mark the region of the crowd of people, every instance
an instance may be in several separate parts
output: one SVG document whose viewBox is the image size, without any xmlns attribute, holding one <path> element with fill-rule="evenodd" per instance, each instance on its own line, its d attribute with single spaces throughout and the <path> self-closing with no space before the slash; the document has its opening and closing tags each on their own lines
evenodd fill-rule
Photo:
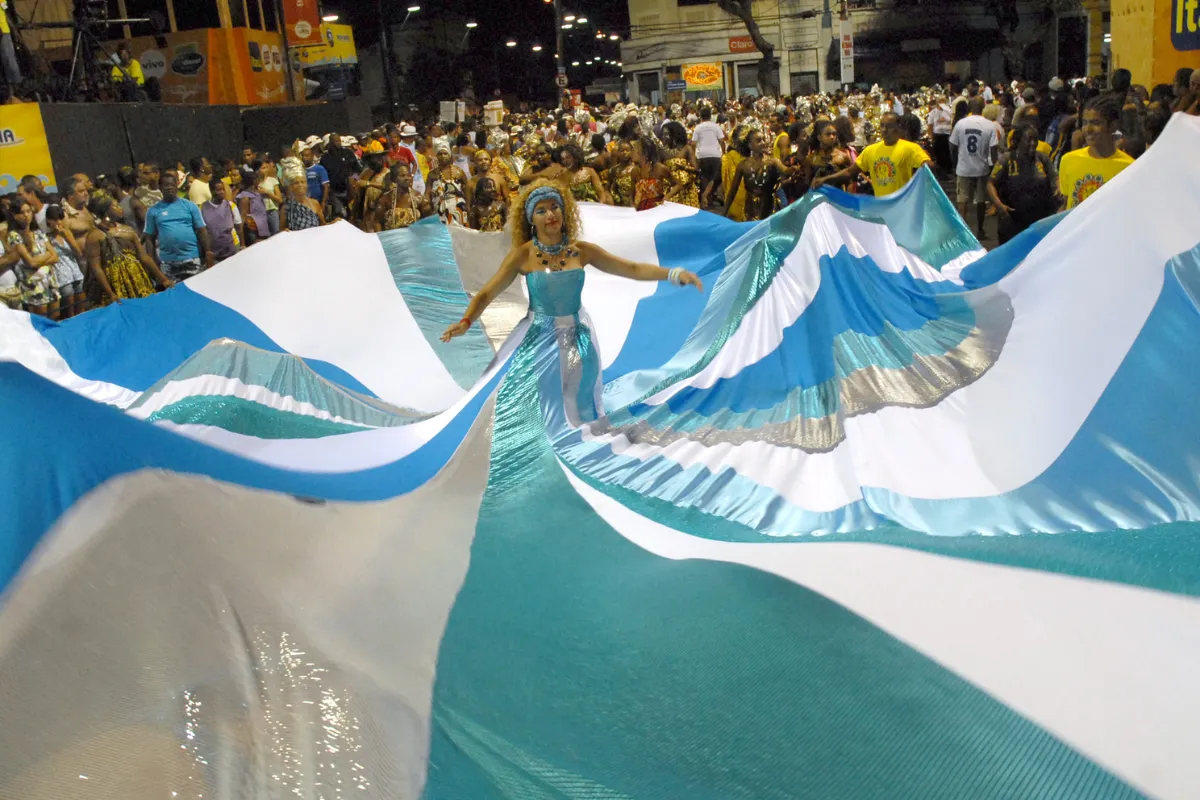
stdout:
<svg viewBox="0 0 1200 800">
<path fill-rule="evenodd" d="M 238 160 L 197 157 L 169 164 L 138 163 L 95 178 L 74 174 L 51 196 L 36 176 L 23 177 L 17 193 L 0 197 L 0 299 L 10 306 L 62 320 L 94 307 L 163 290 L 264 239 L 344 219 L 370 233 L 405 228 L 426 217 L 485 232 L 504 230 L 520 188 L 541 180 L 555 181 L 578 202 L 604 203 L 644 210 L 668 201 L 707 209 L 740 221 L 761 220 L 822 185 L 883 196 L 899 191 L 923 167 L 954 183 L 959 210 L 981 233 L 987 215 L 996 213 L 1001 243 L 1040 219 L 1078 204 L 1152 146 L 1172 113 L 1200 114 L 1200 71 L 1180 70 L 1174 85 L 1130 86 L 1128 71 L 1117 70 L 1109 86 L 1084 80 L 990 86 L 977 81 L 901 94 L 881 90 L 651 107 L 628 105 L 508 115 L 503 124 L 486 129 L 476 120 L 453 124 L 400 122 L 354 136 L 333 133 L 285 144 L 278 159 L 247 146 Z"/>
</svg>

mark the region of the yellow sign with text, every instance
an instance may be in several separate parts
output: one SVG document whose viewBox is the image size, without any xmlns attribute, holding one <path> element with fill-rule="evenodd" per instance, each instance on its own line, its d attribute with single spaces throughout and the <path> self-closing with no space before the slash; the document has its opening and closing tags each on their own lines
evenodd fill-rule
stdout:
<svg viewBox="0 0 1200 800">
<path fill-rule="evenodd" d="M 26 175 L 35 175 L 41 179 L 47 191 L 58 192 L 47 138 L 39 105 L 32 103 L 23 104 L 0 105 L 0 166 L 0 195 L 15 192 L 21 178 Z"/>
<path fill-rule="evenodd" d="M 299 62 L 305 67 L 354 64 L 358 62 L 352 27 L 348 25 L 328 23 L 323 23 L 320 28 L 324 46 L 309 46 L 298 49 Z"/>
<path fill-rule="evenodd" d="M 684 65 L 681 72 L 681 76 L 687 83 L 687 91 L 721 88 L 723 77 L 723 66 L 719 63 L 698 63 Z"/>
</svg>

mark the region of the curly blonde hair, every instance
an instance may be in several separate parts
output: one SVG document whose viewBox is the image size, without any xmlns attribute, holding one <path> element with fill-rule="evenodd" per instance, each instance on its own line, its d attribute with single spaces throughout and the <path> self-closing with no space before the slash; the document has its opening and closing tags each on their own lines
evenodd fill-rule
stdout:
<svg viewBox="0 0 1200 800">
<path fill-rule="evenodd" d="M 512 221 L 512 242 L 514 248 L 521 247 L 532 239 L 532 227 L 525 215 L 525 203 L 530 193 L 539 188 L 546 187 L 554 189 L 562 199 L 564 234 L 571 242 L 576 242 L 582 229 L 577 203 L 568 188 L 562 183 L 545 179 L 538 179 L 521 190 L 517 202 L 510 208 L 509 216 Z"/>
</svg>

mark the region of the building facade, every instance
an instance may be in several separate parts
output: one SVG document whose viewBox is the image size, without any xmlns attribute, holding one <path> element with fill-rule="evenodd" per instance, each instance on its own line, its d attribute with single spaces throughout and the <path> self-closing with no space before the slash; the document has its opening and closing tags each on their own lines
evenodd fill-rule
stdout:
<svg viewBox="0 0 1200 800">
<path fill-rule="evenodd" d="M 1082 0 L 1056 3 L 1060 12 L 1041 17 L 1045 1 L 1019 2 L 1020 22 L 1009 38 L 1020 43 L 1021 64 L 1007 63 L 998 21 L 984 3 L 949 0 L 759 0 L 752 7 L 762 35 L 774 46 L 778 67 L 769 75 L 768 93 L 782 95 L 834 90 L 841 85 L 840 47 L 843 12 L 854 41 L 854 83 L 897 87 L 930 85 L 951 76 L 980 78 L 993 82 L 1003 80 L 1009 71 L 1033 80 L 1045 80 L 1055 75 L 1075 76 L 1103 74 L 1108 61 L 1109 0 Z M 714 0 L 628 0 L 631 36 L 622 45 L 622 60 L 629 99 L 644 103 L 674 101 L 683 96 L 733 97 L 758 94 L 757 71 L 761 56 L 740 20 L 722 11 Z M 719 81 L 703 89 L 685 80 L 690 68 L 704 64 L 706 73 L 720 72 Z"/>
</svg>

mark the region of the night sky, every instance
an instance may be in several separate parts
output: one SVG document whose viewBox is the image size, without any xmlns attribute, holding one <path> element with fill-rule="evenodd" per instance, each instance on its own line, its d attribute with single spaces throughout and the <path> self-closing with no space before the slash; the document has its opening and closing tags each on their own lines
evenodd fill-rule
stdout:
<svg viewBox="0 0 1200 800">
<path fill-rule="evenodd" d="M 410 19 L 409 27 L 416 25 L 419 17 L 427 20 L 438 17 L 455 22 L 473 20 L 479 24 L 470 34 L 466 61 L 475 74 L 476 89 L 483 95 L 490 95 L 494 89 L 527 95 L 532 87 L 542 88 L 554 73 L 555 28 L 553 5 L 540 0 L 383 0 L 387 18 L 397 23 L 404 19 L 407 5 L 421 5 L 421 10 Z M 573 88 L 600 78 L 619 76 L 619 68 L 602 64 L 585 65 L 592 56 L 619 61 L 619 42 L 595 39 L 597 30 L 627 37 L 629 23 L 626 3 L 613 0 L 563 0 L 563 13 L 586 17 L 588 25 L 564 33 L 565 48 L 564 59 Z M 323 0 L 323 8 L 328 12 L 336 11 L 354 28 L 356 41 L 361 48 L 378 41 L 379 27 L 375 0 Z M 535 41 L 545 48 L 539 53 L 532 53 L 531 48 Z M 519 45 L 507 49 L 505 41 L 515 39 Z M 581 61 L 581 67 L 571 67 L 573 60 Z"/>
</svg>

